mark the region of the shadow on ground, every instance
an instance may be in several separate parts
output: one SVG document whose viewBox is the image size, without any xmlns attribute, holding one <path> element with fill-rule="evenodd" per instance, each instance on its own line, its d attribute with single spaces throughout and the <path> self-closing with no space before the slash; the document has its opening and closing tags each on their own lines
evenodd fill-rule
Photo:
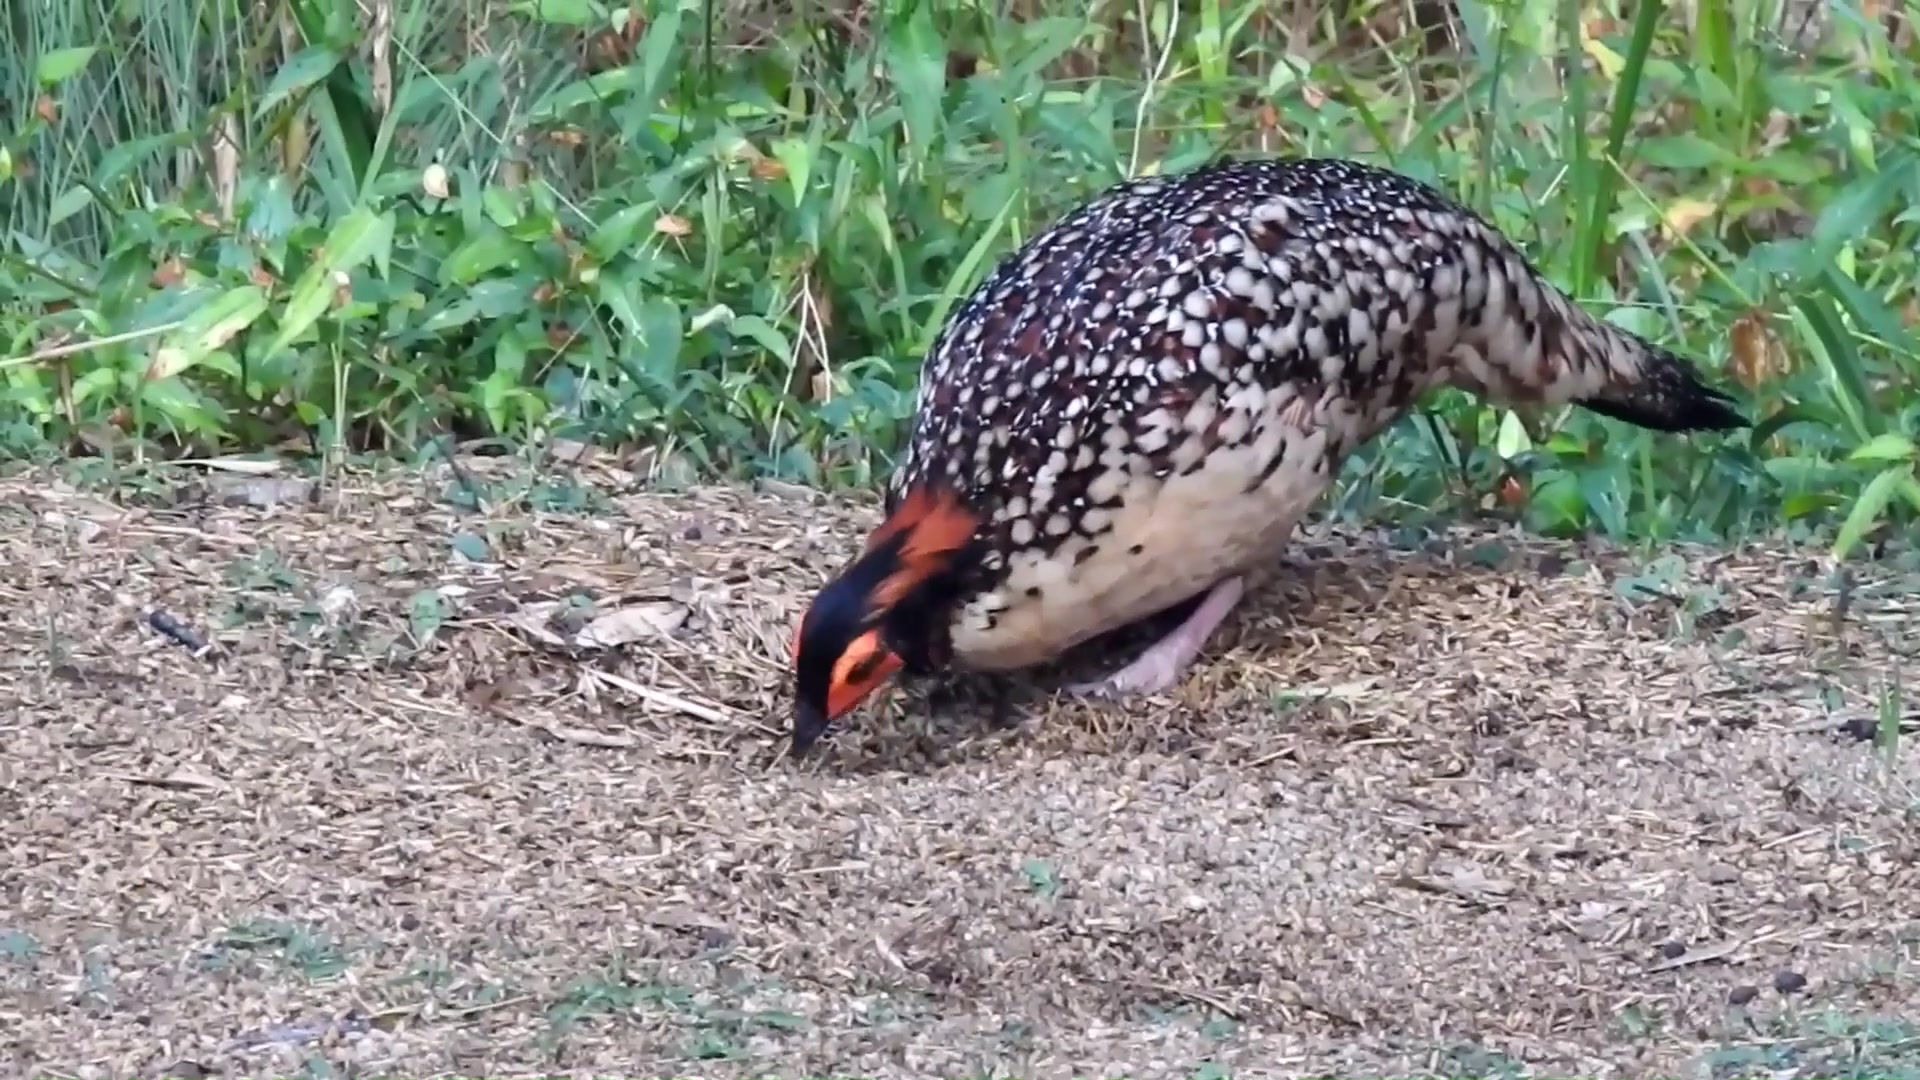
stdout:
<svg viewBox="0 0 1920 1080">
<path fill-rule="evenodd" d="M 1040 683 L 1015 688 L 1012 730 L 991 724 L 979 680 L 894 692 L 803 762 L 784 759 L 786 638 L 810 591 L 856 547 L 872 512 L 781 491 L 621 495 L 610 515 L 548 513 L 441 475 L 358 480 L 322 502 L 256 507 L 219 485 L 119 504 L 53 483 L 12 482 L 0 507 L 0 608 L 7 623 L 0 765 L 0 1041 L 19 1075 L 963 1075 L 1191 1077 L 1308 1075 L 1920 1076 L 1920 947 L 1915 697 L 1899 695 L 1899 666 L 1914 670 L 1917 565 L 1887 562 L 1839 583 L 1808 553 L 1753 548 L 1644 555 L 1481 531 L 1312 533 L 1176 691 L 1126 708 L 1067 704 Z M 213 640 L 203 657 L 153 629 L 152 605 Z M 1091 669 L 1126 659 L 1111 646 L 1075 659 Z"/>
</svg>

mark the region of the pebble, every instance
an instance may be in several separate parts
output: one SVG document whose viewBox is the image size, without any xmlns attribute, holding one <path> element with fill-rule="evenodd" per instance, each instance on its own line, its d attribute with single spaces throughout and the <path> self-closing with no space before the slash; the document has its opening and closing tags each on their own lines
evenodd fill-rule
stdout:
<svg viewBox="0 0 1920 1080">
<path fill-rule="evenodd" d="M 1706 869 L 1706 878 L 1709 883 L 1718 885 L 1736 883 L 1740 878 L 1740 871 L 1734 866 L 1724 863 L 1713 863 Z"/>
</svg>

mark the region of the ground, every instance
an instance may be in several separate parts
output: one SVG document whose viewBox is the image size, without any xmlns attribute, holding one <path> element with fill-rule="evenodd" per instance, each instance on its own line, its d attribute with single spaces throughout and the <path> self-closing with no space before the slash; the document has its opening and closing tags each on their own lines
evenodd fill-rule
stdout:
<svg viewBox="0 0 1920 1080">
<path fill-rule="evenodd" d="M 1315 1075 L 1920 1076 L 1920 766 L 1913 725 L 1918 564 L 1891 560 L 1837 576 L 1811 549 L 1619 550 L 1530 539 L 1501 529 L 1309 529 L 1175 692 L 1123 706 L 1062 702 L 1052 686 L 1125 659 L 1128 641 L 1093 646 L 1067 671 L 1014 682 L 1009 724 L 990 720 L 991 681 L 896 688 L 802 761 L 785 757 L 787 637 L 808 596 L 857 544 L 874 510 L 779 487 L 646 494 L 572 481 L 518 489 L 503 464 L 479 461 L 422 475 L 340 477 L 326 487 L 222 473 L 114 497 L 37 475 L 0 490 L 0 675 L 13 706 L 0 714 L 0 1045 L 14 1075 L 535 1075 L 1194 1077 Z"/>
</svg>

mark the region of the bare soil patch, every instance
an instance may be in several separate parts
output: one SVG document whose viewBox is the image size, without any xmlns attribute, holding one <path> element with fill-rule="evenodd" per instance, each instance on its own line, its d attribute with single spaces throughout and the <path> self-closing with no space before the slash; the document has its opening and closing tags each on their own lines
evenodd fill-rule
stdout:
<svg viewBox="0 0 1920 1080">
<path fill-rule="evenodd" d="M 1889 560 L 1840 585 L 1811 553 L 1763 548 L 1635 553 L 1467 527 L 1428 537 L 1390 529 L 1309 531 L 1177 692 L 1126 706 L 1064 704 L 1043 672 L 1014 695 L 1012 728 L 990 723 L 978 679 L 893 692 L 803 762 L 785 759 L 787 634 L 812 591 L 857 545 L 875 511 L 783 489 L 613 494 L 608 514 L 529 509 L 506 474 L 476 465 L 478 490 L 447 473 L 352 479 L 316 504 L 229 505 L 213 487 L 110 500 L 40 478 L 0 490 L 0 694 L 0 1045 L 14 1075 L 1290 1076 L 1295 1075 L 1920 1075 L 1920 761 L 1914 692 L 1918 566 Z M 199 656 L 143 621 L 154 604 L 216 645 Z M 543 506 L 582 499 L 558 482 L 530 493 Z M 1082 663 L 1111 666 L 1127 655 L 1096 644 Z M 635 638 L 615 647 L 578 648 L 581 634 Z"/>
</svg>

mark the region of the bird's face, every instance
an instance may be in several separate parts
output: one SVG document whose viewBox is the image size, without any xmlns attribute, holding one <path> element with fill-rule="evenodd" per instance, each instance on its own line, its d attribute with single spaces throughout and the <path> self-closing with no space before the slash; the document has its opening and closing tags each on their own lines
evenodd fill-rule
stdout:
<svg viewBox="0 0 1920 1080">
<path fill-rule="evenodd" d="M 832 723 L 861 703 L 903 667 L 902 649 L 924 658 L 928 642 L 919 639 L 945 618 L 944 605 L 952 599 L 952 587 L 974 547 L 979 518 L 950 493 L 918 490 L 907 495 L 870 538 L 861 554 L 814 598 L 793 640 L 792 659 L 796 700 L 792 741 L 794 753 L 803 753 Z"/>
</svg>

